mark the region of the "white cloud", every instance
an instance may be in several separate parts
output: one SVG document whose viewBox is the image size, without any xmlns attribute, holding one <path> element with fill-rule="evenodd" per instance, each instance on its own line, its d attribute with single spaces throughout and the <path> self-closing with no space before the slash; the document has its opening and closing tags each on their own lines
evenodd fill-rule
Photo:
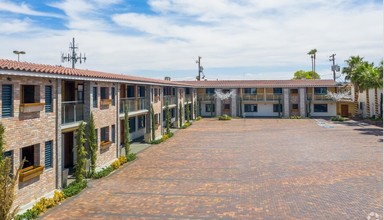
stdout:
<svg viewBox="0 0 384 220">
<path fill-rule="evenodd" d="M 196 0 L 150 0 L 148 3 L 153 11 L 148 14 L 132 11 L 130 7 L 126 7 L 129 3 L 118 0 L 103 1 L 99 0 L 63 0 L 50 5 L 64 11 L 67 30 L 55 30 L 44 29 L 31 35 L 11 39 L 6 36 L 0 36 L 0 40 L 22 47 L 27 53 L 24 58 L 35 62 L 59 64 L 60 51 L 66 52 L 70 40 L 75 37 L 80 46 L 80 51 L 87 53 L 88 59 L 86 63 L 77 67 L 113 72 L 127 73 L 144 72 L 152 77 L 161 78 L 165 75 L 170 75 L 174 78 L 188 78 L 196 74 L 196 56 L 201 56 L 206 75 L 214 78 L 218 75 L 242 79 L 245 73 L 250 73 L 246 77 L 259 78 L 291 78 L 293 69 L 309 70 L 312 62 L 306 52 L 315 47 L 318 51 L 316 62 L 320 76 L 329 74 L 329 55 L 336 53 L 336 60 L 340 66 L 349 56 L 358 54 L 375 63 L 382 57 L 382 32 L 383 23 L 381 6 L 370 1 L 355 6 L 346 0 L 315 0 L 311 1 L 303 0 L 218 0 L 214 1 Z M 27 19 L 14 20 L 1 21 L 0 28 L 10 31 L 12 26 L 21 30 L 37 28 L 35 24 Z M 219 68 L 225 69 L 235 67 L 252 69 L 232 76 L 225 70 L 222 75 L 213 70 Z M 10 46 L 0 53 L 0 57 L 10 57 L 9 51 L 16 49 Z M 262 68 L 276 68 L 276 71 L 263 72 Z M 112 10 L 113 7 L 128 8 L 127 10 Z M 173 72 L 181 75 L 174 77 Z M 40 47 L 49 44 L 49 48 Z M 289 70 L 281 70 L 289 66 Z"/>
<path fill-rule="evenodd" d="M 54 17 L 58 18 L 62 18 L 62 16 L 56 14 L 43 12 L 38 11 L 31 9 L 31 7 L 25 3 L 18 4 L 11 2 L 3 0 L 4 1 L 0 1 L 0 11 L 4 11 L 14 13 L 27 15 L 38 16 Z"/>
</svg>

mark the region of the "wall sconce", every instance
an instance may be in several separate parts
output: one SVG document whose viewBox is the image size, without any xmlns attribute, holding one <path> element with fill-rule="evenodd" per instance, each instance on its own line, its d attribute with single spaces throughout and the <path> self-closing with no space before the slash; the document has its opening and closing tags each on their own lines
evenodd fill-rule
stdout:
<svg viewBox="0 0 384 220">
<path fill-rule="evenodd" d="M 9 77 L 7 77 L 7 80 L 9 81 L 13 80 Z"/>
</svg>

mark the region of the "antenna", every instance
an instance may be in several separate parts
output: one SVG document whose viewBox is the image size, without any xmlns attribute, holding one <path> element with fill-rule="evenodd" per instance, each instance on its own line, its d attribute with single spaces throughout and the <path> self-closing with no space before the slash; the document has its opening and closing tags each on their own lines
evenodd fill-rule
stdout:
<svg viewBox="0 0 384 220">
<path fill-rule="evenodd" d="M 201 67 L 201 63 L 200 61 L 202 57 L 198 56 L 198 60 L 196 60 L 196 62 L 198 65 L 198 76 L 196 76 L 196 78 L 199 82 L 200 80 L 205 78 L 205 74 L 204 76 L 203 71 L 204 69 L 202 65 Z M 202 78 L 201 76 L 202 74 Z"/>
<path fill-rule="evenodd" d="M 332 63 L 331 69 L 333 72 L 333 77 L 336 82 L 336 71 L 339 72 L 340 72 L 340 66 L 336 64 L 335 63 L 335 58 L 336 54 L 333 54 L 329 56 L 330 59 L 328 60 L 333 62 Z"/>
<path fill-rule="evenodd" d="M 65 61 L 73 63 L 72 64 L 72 68 L 75 68 L 75 64 L 79 61 L 80 64 L 86 61 L 86 59 L 85 52 L 83 56 L 80 52 L 80 56 L 77 56 L 76 50 L 77 52 L 78 48 L 78 45 L 75 44 L 75 39 L 74 37 L 72 41 L 69 45 L 70 53 L 64 54 L 65 53 L 61 53 L 61 60 L 64 64 Z"/>
</svg>

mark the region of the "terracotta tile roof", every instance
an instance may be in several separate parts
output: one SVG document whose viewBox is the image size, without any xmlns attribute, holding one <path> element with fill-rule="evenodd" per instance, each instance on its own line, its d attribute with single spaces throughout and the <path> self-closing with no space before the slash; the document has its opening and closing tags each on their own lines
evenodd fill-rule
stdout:
<svg viewBox="0 0 384 220">
<path fill-rule="evenodd" d="M 285 88 L 300 87 L 334 87 L 339 85 L 334 80 L 330 80 L 326 79 L 327 80 L 223 80 L 201 81 L 179 81 L 185 83 L 192 85 L 197 88 L 262 88 L 281 87 Z"/>
<path fill-rule="evenodd" d="M 163 80 L 140 77 L 122 74 L 118 74 L 89 70 L 78 69 L 74 69 L 66 67 L 32 63 L 24 62 L 13 61 L 13 60 L 0 59 L 0 68 L 0 73 L 5 71 L 1 71 L 2 70 L 6 70 L 19 71 L 40 74 L 38 73 L 48 74 L 52 74 L 52 78 L 60 78 L 60 76 L 68 76 L 89 78 L 93 78 L 101 80 L 104 79 L 108 80 L 127 81 L 142 83 L 149 83 L 153 84 L 188 87 L 191 85 L 181 82 L 169 81 Z"/>
</svg>

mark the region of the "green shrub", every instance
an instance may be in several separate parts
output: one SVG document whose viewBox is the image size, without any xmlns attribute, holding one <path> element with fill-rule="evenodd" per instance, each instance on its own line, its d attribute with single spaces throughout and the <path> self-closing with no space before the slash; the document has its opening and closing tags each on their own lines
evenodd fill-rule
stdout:
<svg viewBox="0 0 384 220">
<path fill-rule="evenodd" d="M 199 115 L 196 119 L 196 121 L 198 121 L 202 119 L 201 115 L 200 117 Z"/>
<path fill-rule="evenodd" d="M 231 117 L 225 114 L 223 115 L 218 117 L 219 120 L 231 120 Z"/>
<path fill-rule="evenodd" d="M 187 122 L 180 128 L 185 129 L 193 124 L 191 122 Z"/>
<path fill-rule="evenodd" d="M 337 116 L 331 118 L 331 121 L 338 121 L 342 122 L 346 120 L 345 118 L 340 116 L 341 115 L 337 115 Z"/>
<path fill-rule="evenodd" d="M 95 173 L 92 177 L 92 178 L 97 179 L 99 179 L 103 177 L 107 176 L 114 170 L 112 166 L 108 166 L 103 168 L 101 168 L 103 169 Z"/>
<path fill-rule="evenodd" d="M 22 214 L 16 216 L 15 219 L 16 220 L 29 220 L 38 218 L 39 214 L 36 210 L 28 209 L 27 211 Z"/>
<path fill-rule="evenodd" d="M 114 170 L 119 168 L 121 165 L 120 160 L 119 159 L 115 160 L 114 162 L 112 162 L 111 166 Z"/>
<path fill-rule="evenodd" d="M 126 156 L 120 156 L 118 159 L 121 165 L 126 163 L 127 161 L 128 163 L 128 160 Z"/>
<path fill-rule="evenodd" d="M 87 187 L 87 182 L 88 181 L 84 180 L 80 182 L 73 181 L 75 182 L 70 183 L 67 187 L 63 189 L 63 193 L 66 198 L 71 197 L 77 194 L 83 190 L 83 189 Z"/>
<path fill-rule="evenodd" d="M 288 118 L 293 119 L 301 119 L 303 117 L 299 116 L 291 116 Z"/>
<path fill-rule="evenodd" d="M 129 160 L 127 161 L 132 161 L 136 159 L 137 157 L 135 153 L 130 153 L 127 159 Z"/>
<path fill-rule="evenodd" d="M 154 140 L 149 143 L 151 144 L 159 144 L 174 136 L 175 135 L 171 132 L 168 134 L 164 134 L 161 139 Z"/>
<path fill-rule="evenodd" d="M 153 140 L 149 143 L 151 144 L 159 144 L 163 142 L 163 141 L 162 137 L 161 139 Z"/>
</svg>

